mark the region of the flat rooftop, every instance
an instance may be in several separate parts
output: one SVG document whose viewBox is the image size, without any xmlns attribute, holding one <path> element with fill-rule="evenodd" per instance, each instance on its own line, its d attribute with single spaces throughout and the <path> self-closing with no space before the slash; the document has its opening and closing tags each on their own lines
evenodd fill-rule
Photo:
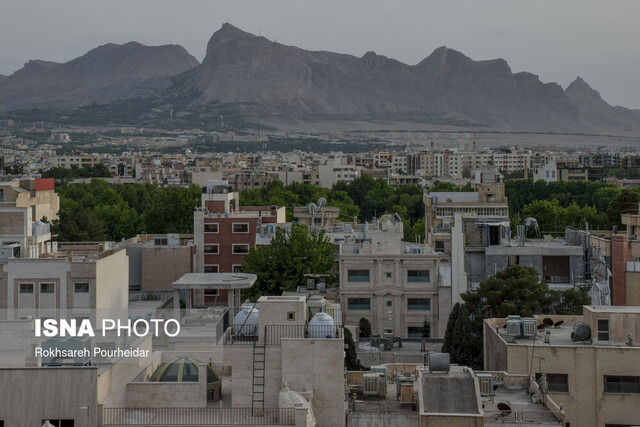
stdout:
<svg viewBox="0 0 640 427">
<path fill-rule="evenodd" d="M 172 284 L 173 289 L 243 289 L 248 288 L 253 285 L 257 278 L 256 274 L 242 273 L 187 273 Z"/>
<path fill-rule="evenodd" d="M 525 424 L 529 423 L 539 426 L 561 426 L 561 422 L 557 420 L 553 414 L 547 407 L 540 403 L 534 403 L 527 389 L 524 385 L 507 386 L 500 384 L 494 391 L 495 395 L 493 399 L 486 397 L 483 398 L 485 425 L 504 424 L 524 423 Z M 500 411 L 497 407 L 497 403 L 507 403 L 511 409 L 511 413 L 505 413 Z"/>
</svg>

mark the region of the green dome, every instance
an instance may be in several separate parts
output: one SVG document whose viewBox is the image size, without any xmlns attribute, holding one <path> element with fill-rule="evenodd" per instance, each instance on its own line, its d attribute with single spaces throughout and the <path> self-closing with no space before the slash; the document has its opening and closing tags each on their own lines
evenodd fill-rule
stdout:
<svg viewBox="0 0 640 427">
<path fill-rule="evenodd" d="M 149 381 L 156 382 L 198 382 L 198 366 L 201 362 L 195 359 L 188 357 L 178 357 L 164 363 L 159 366 L 151 376 Z M 207 383 L 211 383 L 220 380 L 211 367 L 207 366 Z"/>
</svg>

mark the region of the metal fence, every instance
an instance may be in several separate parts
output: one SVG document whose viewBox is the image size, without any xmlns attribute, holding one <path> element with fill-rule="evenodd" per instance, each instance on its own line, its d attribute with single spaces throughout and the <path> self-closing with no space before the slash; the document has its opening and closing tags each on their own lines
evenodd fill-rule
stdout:
<svg viewBox="0 0 640 427">
<path fill-rule="evenodd" d="M 255 327 L 251 329 L 245 325 L 237 331 L 232 325 L 224 332 L 224 345 L 253 345 L 257 343 L 269 346 L 280 346 L 283 338 L 331 339 L 332 338 L 343 338 L 343 329 L 341 325 L 308 325 L 266 325 L 261 333 Z M 260 333 L 260 336 L 256 335 Z"/>
<path fill-rule="evenodd" d="M 295 425 L 295 409 L 290 408 L 180 408 L 103 408 L 103 426 L 166 426 L 179 425 L 183 426 L 250 425 Z"/>
</svg>

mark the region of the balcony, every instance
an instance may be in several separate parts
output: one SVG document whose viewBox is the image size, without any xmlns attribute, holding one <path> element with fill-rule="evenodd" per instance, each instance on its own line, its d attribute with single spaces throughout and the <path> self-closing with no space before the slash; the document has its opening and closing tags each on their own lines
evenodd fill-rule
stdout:
<svg viewBox="0 0 640 427">
<path fill-rule="evenodd" d="M 183 408 L 103 408 L 103 423 L 104 427 L 113 426 L 167 426 L 171 425 L 190 426 L 222 426 L 245 425 L 266 425 L 270 426 L 281 425 L 295 425 L 295 408 Z"/>
</svg>

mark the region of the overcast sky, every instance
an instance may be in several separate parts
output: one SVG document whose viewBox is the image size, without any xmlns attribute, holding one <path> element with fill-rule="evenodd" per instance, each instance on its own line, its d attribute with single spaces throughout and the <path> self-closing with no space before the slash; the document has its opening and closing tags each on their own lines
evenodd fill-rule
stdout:
<svg viewBox="0 0 640 427">
<path fill-rule="evenodd" d="M 543 82 L 555 81 L 565 87 L 579 74 L 610 103 L 640 108 L 640 0 L 469 0 L 463 1 L 345 0 L 0 0 L 0 74 L 11 74 L 31 58 L 65 62 L 101 44 L 134 40 L 147 44 L 179 43 L 201 61 L 209 37 L 224 21 L 279 42 L 315 50 L 327 50 L 362 56 L 368 49 L 413 65 L 437 48 L 443 45 L 459 50 L 474 59 L 505 58 L 514 72 L 525 70 L 539 75 Z"/>
</svg>

